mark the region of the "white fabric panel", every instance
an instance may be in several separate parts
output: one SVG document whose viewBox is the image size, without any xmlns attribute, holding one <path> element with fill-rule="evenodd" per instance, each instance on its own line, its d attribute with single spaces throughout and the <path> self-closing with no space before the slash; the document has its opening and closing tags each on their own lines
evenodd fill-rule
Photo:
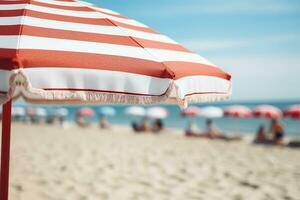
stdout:
<svg viewBox="0 0 300 200">
<path fill-rule="evenodd" d="M 19 49 L 31 49 L 50 50 L 67 51 L 72 52 L 95 53 L 108 55 L 112 55 L 128 57 L 137 58 L 148 60 L 153 60 L 153 61 L 157 60 L 142 48 L 120 45 L 109 44 L 105 43 L 100 43 L 81 41 L 71 40 L 57 39 L 40 37 L 24 36 L 19 37 L 15 36 L 0 36 L 0 48 L 16 49 L 15 42 L 20 38 L 19 45 Z"/>
<path fill-rule="evenodd" d="M 122 72 L 102 70 L 65 68 L 28 68 L 24 70 L 25 74 L 27 75 L 31 83 L 34 88 L 66 88 L 89 89 L 111 91 L 115 91 L 133 93 L 142 94 L 161 95 L 165 93 L 170 84 L 172 80 L 168 79 L 152 77 L 143 75 Z"/>
<path fill-rule="evenodd" d="M 181 61 L 195 63 L 199 63 L 208 65 L 212 66 L 216 66 L 204 58 L 198 55 L 193 53 L 176 51 L 169 50 L 165 50 L 149 48 L 145 48 L 147 51 L 161 62 L 172 61 Z"/>
<path fill-rule="evenodd" d="M 175 84 L 178 88 L 178 97 L 182 99 L 186 96 L 185 95 L 196 93 L 228 93 L 230 88 L 230 81 L 221 78 L 210 76 L 188 76 L 190 77 L 185 77 L 177 80 L 176 79 Z M 171 94 L 175 96 L 175 93 Z"/>
<path fill-rule="evenodd" d="M 95 53 L 108 55 L 112 55 L 129 57 L 161 62 L 170 61 L 182 61 L 214 65 L 202 58 L 202 57 L 192 53 L 187 53 L 178 51 L 174 51 L 157 49 L 144 49 L 144 48 L 113 44 L 90 42 L 84 41 L 70 40 L 50 38 L 27 36 L 20 36 L 22 37 L 14 36 L 0 36 L 0 48 L 5 48 L 16 49 L 15 43 L 20 37 L 19 45 L 19 49 L 35 49 L 50 50 L 67 51 L 74 52 Z"/>
<path fill-rule="evenodd" d="M 0 25 L 17 25 L 21 24 L 39 27 L 56 29 L 63 30 L 77 31 L 81 32 L 92 33 L 112 35 L 129 36 L 144 39 L 173 44 L 177 44 L 176 42 L 167 37 L 163 35 L 152 33 L 143 32 L 115 26 L 109 26 L 95 25 L 78 23 L 58 21 L 54 20 L 50 20 L 26 16 L 26 17 L 12 17 L 0 17 Z"/>
<path fill-rule="evenodd" d="M 85 6 L 77 2 L 66 2 L 62 1 L 48 0 L 35 0 L 33 1 L 39 2 L 46 3 L 50 4 L 63 6 L 74 7 L 83 7 Z"/>
</svg>

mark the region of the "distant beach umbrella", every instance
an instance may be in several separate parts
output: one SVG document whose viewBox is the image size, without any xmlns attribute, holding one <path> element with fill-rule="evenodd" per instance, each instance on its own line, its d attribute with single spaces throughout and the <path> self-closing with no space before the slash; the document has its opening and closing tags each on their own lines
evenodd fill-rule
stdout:
<svg viewBox="0 0 300 200">
<path fill-rule="evenodd" d="M 295 119 L 300 119 L 300 105 L 294 105 L 290 106 L 286 109 L 284 111 L 284 117 Z"/>
<path fill-rule="evenodd" d="M 224 110 L 224 115 L 227 116 L 235 118 L 246 118 L 251 117 L 252 113 L 251 109 L 245 106 L 239 105 L 235 105 L 227 107 Z"/>
<path fill-rule="evenodd" d="M 39 107 L 35 109 L 35 115 L 38 117 L 46 117 L 47 115 L 47 110 L 44 108 Z"/>
<path fill-rule="evenodd" d="M 245 106 L 239 105 L 234 105 L 232 106 L 231 106 L 224 108 L 224 114 L 225 116 L 234 118 L 234 125 L 235 131 L 239 132 L 240 131 L 239 124 L 239 118 L 248 118 L 253 115 L 251 109 Z"/>
<path fill-rule="evenodd" d="M 200 112 L 200 108 L 195 106 L 191 106 L 181 111 L 181 115 L 187 117 L 196 117 L 198 116 Z"/>
<path fill-rule="evenodd" d="M 153 108 L 149 108 L 147 111 L 147 115 L 149 118 L 158 119 L 163 119 L 167 117 L 168 115 L 168 110 L 166 108 L 160 107 L 151 107 Z"/>
<path fill-rule="evenodd" d="M 281 110 L 274 106 L 270 105 L 260 105 L 253 109 L 252 114 L 255 118 L 262 117 L 268 119 L 277 119 L 282 117 L 282 113 Z"/>
<path fill-rule="evenodd" d="M 13 107 L 12 110 L 12 116 L 15 117 L 24 117 L 26 115 L 26 111 L 25 108 L 21 107 Z"/>
<path fill-rule="evenodd" d="M 125 114 L 127 115 L 136 116 L 140 116 L 138 117 L 144 116 L 146 115 L 146 111 L 144 107 L 136 106 L 129 106 L 131 107 L 127 107 L 125 110 Z"/>
<path fill-rule="evenodd" d="M 79 109 L 76 114 L 77 116 L 84 117 L 93 117 L 95 115 L 95 111 L 93 109 L 86 107 Z"/>
<path fill-rule="evenodd" d="M 30 117 L 32 117 L 36 115 L 36 110 L 34 108 L 30 107 L 26 109 L 26 115 Z"/>
<path fill-rule="evenodd" d="M 200 108 L 199 116 L 201 117 L 208 118 L 219 118 L 223 117 L 223 113 L 224 114 L 222 109 L 218 107 L 210 106 L 206 107 Z"/>
<path fill-rule="evenodd" d="M 59 108 L 54 111 L 54 115 L 60 117 L 64 117 L 68 116 L 69 112 L 68 109 L 64 108 Z"/>
<path fill-rule="evenodd" d="M 116 111 L 113 107 L 105 106 L 106 107 L 101 107 L 98 109 L 98 113 L 103 116 L 109 117 L 110 116 L 114 116 L 116 115 Z"/>
</svg>

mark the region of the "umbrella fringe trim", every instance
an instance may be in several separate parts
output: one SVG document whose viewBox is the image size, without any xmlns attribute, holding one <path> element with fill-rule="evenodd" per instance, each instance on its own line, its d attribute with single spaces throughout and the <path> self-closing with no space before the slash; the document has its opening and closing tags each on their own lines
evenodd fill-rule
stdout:
<svg viewBox="0 0 300 200">
<path fill-rule="evenodd" d="M 193 94 L 189 96 L 185 96 L 184 99 L 179 98 L 178 92 L 179 90 L 178 86 L 172 81 L 169 86 L 167 90 L 163 95 L 157 96 L 145 96 L 130 94 L 124 94 L 104 92 L 80 91 L 48 91 L 41 89 L 37 89 L 32 87 L 28 78 L 24 73 L 22 69 L 14 70 L 10 78 L 9 83 L 10 87 L 9 91 L 5 94 L 0 94 L 0 100 L 1 104 L 6 102 L 10 99 L 16 99 L 21 96 L 25 99 L 24 100 L 30 103 L 51 104 L 65 104 L 69 103 L 80 104 L 100 104 L 98 103 L 107 104 L 113 103 L 128 104 L 153 104 L 166 102 L 169 103 L 174 103 L 178 104 L 182 108 L 186 108 L 191 103 L 202 103 L 207 102 L 220 101 L 228 99 L 231 95 L 231 85 L 227 93 L 221 94 Z M 176 97 L 171 98 L 171 93 L 172 89 L 176 91 Z"/>
<path fill-rule="evenodd" d="M 45 91 L 47 90 L 33 88 L 30 83 L 30 81 L 22 69 L 17 69 L 19 70 L 14 70 L 9 80 L 9 84 L 10 88 L 6 94 L 0 94 L 0 102 L 4 103 L 10 99 L 16 99 L 22 96 L 26 102 L 32 103 L 49 104 L 53 104 L 57 103 L 62 104 L 72 103 L 79 104 L 97 104 L 101 103 L 106 104 L 112 103 L 129 104 L 154 104 L 163 102 L 167 100 L 172 90 L 173 86 L 173 82 L 172 81 L 167 90 L 163 95 L 157 96 L 146 96 L 130 94 L 124 94 L 104 92 L 82 91 Z"/>
</svg>

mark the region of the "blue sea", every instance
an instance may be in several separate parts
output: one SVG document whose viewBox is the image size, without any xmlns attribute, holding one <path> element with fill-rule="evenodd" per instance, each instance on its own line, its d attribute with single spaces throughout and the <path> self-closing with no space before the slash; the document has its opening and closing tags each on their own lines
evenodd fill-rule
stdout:
<svg viewBox="0 0 300 200">
<path fill-rule="evenodd" d="M 221 129 L 228 132 L 232 132 L 255 133 L 259 125 L 263 124 L 267 129 L 270 123 L 268 120 L 251 118 L 247 119 L 219 118 L 221 119 L 214 119 L 215 124 Z M 215 106 L 223 108 L 232 105 L 244 105 L 252 108 L 262 104 L 269 104 L 277 107 L 281 109 L 284 109 L 290 105 L 296 104 L 300 104 L 300 101 L 289 101 L 271 102 L 261 101 L 259 102 L 229 102 L 202 104 L 194 104 L 194 106 L 202 107 L 209 106 Z M 159 105 L 168 109 L 170 115 L 164 121 L 166 127 L 169 127 L 181 129 L 185 129 L 189 120 L 192 119 L 185 118 L 180 115 L 180 108 L 176 105 Z M 114 117 L 110 117 L 109 120 L 112 124 L 116 124 L 129 125 L 133 121 L 137 121 L 141 119 L 134 117 L 125 116 L 124 111 L 128 105 L 108 105 L 114 107 L 117 113 Z M 14 105 L 19 106 L 30 107 L 34 107 L 38 106 L 46 109 L 50 112 L 57 108 L 63 107 L 69 110 L 68 120 L 74 120 L 76 111 L 82 107 L 82 105 L 30 105 L 18 100 Z M 300 120 L 284 119 L 283 118 L 283 122 L 285 125 L 287 135 L 291 135 L 300 136 Z M 201 118 L 194 119 L 200 129 L 204 129 L 205 125 L 205 119 Z M 97 112 L 101 106 L 97 105 L 92 105 L 88 106 L 83 106 L 93 108 Z M 89 120 L 96 122 L 98 117 L 96 116 Z"/>
</svg>

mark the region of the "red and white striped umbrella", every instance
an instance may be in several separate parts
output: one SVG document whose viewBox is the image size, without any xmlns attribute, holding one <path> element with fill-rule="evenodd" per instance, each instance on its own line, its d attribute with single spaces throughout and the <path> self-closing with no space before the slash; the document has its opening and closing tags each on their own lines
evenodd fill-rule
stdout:
<svg viewBox="0 0 300 200">
<path fill-rule="evenodd" d="M 16 0 L 6 1 L 0 0 L 0 90 L 2 103 L 13 97 L 15 98 L 21 95 L 29 102 L 50 103 L 63 103 L 67 101 L 101 103 L 105 102 L 114 103 L 146 104 L 165 101 L 186 104 L 190 102 L 196 102 L 220 100 L 227 98 L 230 94 L 231 86 L 230 75 L 219 69 L 209 61 L 183 47 L 172 39 L 160 34 L 141 23 L 123 16 L 116 12 L 87 3 L 73 0 L 66 1 L 50 0 Z"/>
<path fill-rule="evenodd" d="M 91 117 L 95 115 L 95 111 L 93 109 L 85 107 L 86 108 L 82 108 L 79 110 L 78 111 L 76 114 L 77 116 L 84 117 Z"/>
<path fill-rule="evenodd" d="M 192 117 L 197 117 L 199 115 L 200 111 L 200 110 L 199 108 L 195 106 L 190 106 L 192 107 L 189 107 L 181 111 L 181 115 L 183 116 Z"/>
<path fill-rule="evenodd" d="M 284 110 L 284 116 L 287 117 L 294 119 L 300 119 L 300 105 L 293 105 Z"/>
<path fill-rule="evenodd" d="M 2 156 L 1 169 L 3 173 L 0 180 L 4 189 L 0 188 L 0 200 L 7 200 L 9 144 L 11 105 L 11 99 L 23 96 L 27 102 L 40 103 L 116 103 L 147 104 L 161 102 L 174 102 L 185 106 L 191 102 L 198 102 L 222 100 L 230 97 L 231 87 L 230 75 L 219 69 L 213 64 L 200 56 L 193 53 L 166 36 L 160 34 L 141 23 L 123 16 L 116 12 L 77 0 L 0 0 L 0 103 L 5 103 L 3 111 L 3 125 Z"/>
<path fill-rule="evenodd" d="M 269 105 L 262 105 L 257 107 L 253 110 L 253 112 L 252 113 L 254 117 L 263 117 L 267 119 L 277 119 L 282 117 L 282 113 L 281 110 L 276 107 Z"/>
<path fill-rule="evenodd" d="M 149 108 L 147 111 L 147 117 L 155 119 L 163 119 L 167 117 L 168 115 L 168 110 L 162 107 L 151 107 L 153 108 Z"/>
<path fill-rule="evenodd" d="M 236 118 L 247 118 L 251 116 L 252 114 L 251 110 L 248 107 L 240 105 L 232 105 L 234 106 L 230 106 L 224 109 L 224 115 L 227 116 L 233 117 Z"/>
</svg>

